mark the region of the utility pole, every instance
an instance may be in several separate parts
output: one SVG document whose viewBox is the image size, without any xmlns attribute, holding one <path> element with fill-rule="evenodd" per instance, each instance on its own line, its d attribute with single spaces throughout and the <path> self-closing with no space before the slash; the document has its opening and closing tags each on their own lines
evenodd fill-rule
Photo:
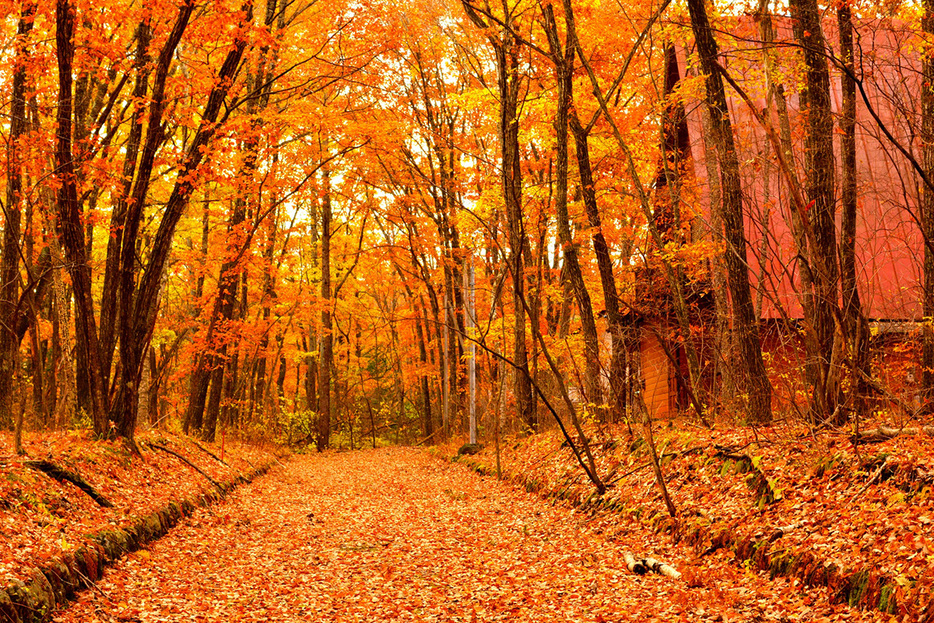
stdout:
<svg viewBox="0 0 934 623">
<path fill-rule="evenodd" d="M 445 438 L 450 437 L 450 372 L 451 368 L 450 355 L 450 325 L 451 319 L 450 300 L 450 296 L 445 287 L 444 296 L 444 314 L 443 337 L 443 358 L 442 401 L 442 426 Z"/>
<path fill-rule="evenodd" d="M 466 311 L 465 318 L 465 331 L 467 339 L 467 347 L 468 357 L 467 364 L 468 382 L 469 444 L 477 444 L 476 397 L 476 345 L 474 331 L 476 326 L 475 307 L 475 277 L 472 252 L 466 258 L 466 264 L 464 272 L 465 302 Z"/>
</svg>

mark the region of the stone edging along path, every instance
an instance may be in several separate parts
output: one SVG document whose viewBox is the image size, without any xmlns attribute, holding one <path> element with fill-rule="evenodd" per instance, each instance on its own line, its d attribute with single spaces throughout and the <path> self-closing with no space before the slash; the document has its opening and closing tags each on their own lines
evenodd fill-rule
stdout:
<svg viewBox="0 0 934 623">
<path fill-rule="evenodd" d="M 137 550 L 161 537 L 197 508 L 211 505 L 223 501 L 230 492 L 264 474 L 275 464 L 274 460 L 243 475 L 237 477 L 193 498 L 170 502 L 160 509 L 142 517 L 136 518 L 121 528 L 103 530 L 87 536 L 90 542 L 31 571 L 25 579 L 13 579 L 0 589 L 0 623 L 48 623 L 57 607 L 65 605 L 75 596 L 76 592 L 90 587 L 101 578 L 104 567 L 124 555 Z"/>
<path fill-rule="evenodd" d="M 831 603 L 845 603 L 852 607 L 892 614 L 904 612 L 913 618 L 922 612 L 930 612 L 934 602 L 928 605 L 907 603 L 896 580 L 872 568 L 842 569 L 835 564 L 824 561 L 809 551 L 788 549 L 780 545 L 781 529 L 769 537 L 745 536 L 734 532 L 735 526 L 723 527 L 689 521 L 683 522 L 674 521 L 665 514 L 655 514 L 641 522 L 657 533 L 668 533 L 675 542 L 683 541 L 693 549 L 696 555 L 704 555 L 720 548 L 729 549 L 734 555 L 734 563 L 738 565 L 750 565 L 775 577 L 780 576 L 798 579 L 805 586 L 825 587 L 830 590 Z M 594 491 L 589 495 L 576 496 L 568 495 L 568 489 L 551 489 L 532 475 L 502 471 L 503 479 L 543 498 L 562 499 L 582 511 L 594 512 L 601 510 L 618 513 L 624 512 L 626 507 L 624 500 L 603 498 Z M 495 477 L 496 471 L 468 454 L 453 458 L 478 474 Z"/>
</svg>

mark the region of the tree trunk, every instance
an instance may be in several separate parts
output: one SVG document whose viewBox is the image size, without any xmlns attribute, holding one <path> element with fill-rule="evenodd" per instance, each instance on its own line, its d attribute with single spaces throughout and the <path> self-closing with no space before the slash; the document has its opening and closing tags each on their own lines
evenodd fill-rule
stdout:
<svg viewBox="0 0 934 623">
<path fill-rule="evenodd" d="M 838 305 L 838 273 L 836 261 L 833 131 L 833 116 L 830 97 L 830 86 L 826 47 L 820 22 L 820 13 L 816 0 L 792 0 L 790 6 L 795 25 L 794 34 L 801 48 L 805 67 L 805 81 L 800 99 L 805 122 L 804 153 L 807 198 L 810 206 L 802 218 L 809 233 L 810 266 L 814 279 L 814 287 L 810 293 L 812 316 L 804 321 L 813 329 L 807 342 L 809 349 L 806 370 L 811 392 L 810 417 L 815 422 L 831 417 L 837 410 L 840 399 L 840 371 L 835 364 L 835 310 Z"/>
<path fill-rule="evenodd" d="M 19 156 L 19 142 L 26 131 L 26 72 L 28 57 L 26 38 L 31 30 L 36 6 L 34 2 L 26 2 L 23 6 L 21 16 L 18 23 L 10 110 L 9 133 L 7 140 L 7 181 L 2 250 L 0 250 L 0 323 L 0 428 L 9 428 L 14 422 L 15 417 L 12 399 L 12 391 L 16 357 L 20 343 L 15 334 L 15 319 L 18 315 L 20 243 L 20 218 L 22 202 L 22 169 Z"/>
<path fill-rule="evenodd" d="M 96 435 L 105 437 L 109 432 L 107 417 L 107 400 L 102 374 L 97 330 L 93 309 L 90 268 L 77 189 L 77 180 L 72 149 L 72 130 L 74 34 L 75 10 L 68 0 L 56 0 L 56 50 L 59 78 L 56 161 L 58 173 L 58 235 L 65 254 L 74 292 L 76 317 L 76 337 L 79 355 L 84 354 L 83 369 L 87 375 L 90 414 Z"/>
<path fill-rule="evenodd" d="M 120 336 L 122 368 L 122 381 L 111 414 L 119 435 L 132 440 L 136 425 L 138 402 L 138 385 L 146 347 L 150 342 L 156 319 L 164 269 L 167 264 L 176 228 L 187 206 L 194 187 L 195 174 L 217 129 L 217 120 L 246 48 L 246 29 L 242 29 L 224 60 L 204 109 L 199 127 L 187 151 L 155 236 L 149 258 L 137 287 L 133 289 L 135 269 L 135 257 L 123 261 L 122 307 Z M 181 6 L 179 19 L 170 37 L 170 41 L 177 34 L 179 40 L 187 20 L 184 14 L 193 10 L 193 5 L 187 3 Z M 148 159 L 149 143 L 148 138 L 138 173 L 138 180 L 148 179 L 151 173 L 151 164 Z M 124 253 L 136 246 L 129 226 L 137 217 L 128 217 L 128 228 L 124 232 Z M 165 78 L 161 71 L 168 44 L 160 57 L 155 84 L 160 84 Z M 150 128 L 155 116 L 157 128 L 161 118 L 161 103 L 150 111 Z M 250 4 L 244 6 L 243 25 L 253 20 Z M 146 195 L 134 189 L 134 206 L 145 201 Z"/>
<path fill-rule="evenodd" d="M 530 252 L 528 240 L 524 229 L 522 203 L 522 176 L 519 137 L 519 100 L 523 78 L 520 69 L 519 53 L 521 45 L 512 31 L 513 17 L 507 6 L 500 35 L 487 35 L 495 54 L 497 69 L 497 85 L 500 104 L 499 113 L 499 134 L 502 160 L 501 179 L 509 233 L 510 258 L 514 295 L 513 299 L 514 311 L 514 347 L 512 360 L 515 370 L 515 393 L 516 407 L 520 420 L 529 430 L 538 430 L 539 424 L 533 397 L 526 338 L 524 255 Z M 487 25 L 468 2 L 462 2 L 469 17 L 482 28 L 487 29 Z"/>
<path fill-rule="evenodd" d="M 117 335 L 117 326 L 120 308 L 120 265 L 122 239 L 142 138 L 146 108 L 143 103 L 147 95 L 150 71 L 149 45 L 152 34 L 151 27 L 144 20 L 137 28 L 137 47 L 134 62 L 136 77 L 133 95 L 136 107 L 131 118 L 131 125 L 126 145 L 122 174 L 124 182 L 112 212 L 108 236 L 104 279 L 101 300 L 101 344 L 103 373 L 106 378 L 110 376 Z"/>
<path fill-rule="evenodd" d="M 934 255 L 930 244 L 926 244 L 924 252 L 923 276 L 922 314 L 924 319 L 922 345 L 922 386 L 928 406 L 934 399 Z M 922 125 L 921 134 L 923 167 L 929 178 L 934 178 L 934 48 L 928 47 L 922 57 L 922 83 L 921 96 L 922 112 L 921 121 Z M 922 201 L 921 210 L 923 234 L 925 240 L 930 241 L 934 240 L 934 190 L 928 184 L 921 184 Z M 922 30 L 929 36 L 934 35 L 934 0 L 923 0 L 924 13 L 922 21 Z"/>
<path fill-rule="evenodd" d="M 748 416 L 751 422 L 766 423 L 771 422 L 771 388 L 763 363 L 757 323 L 749 287 L 745 236 L 743 227 L 742 196 L 738 163 L 723 85 L 717 60 L 718 49 L 711 30 L 703 0 L 689 0 L 688 7 L 702 69 L 706 75 L 706 100 L 720 163 L 720 184 L 725 237 L 727 242 L 726 263 L 733 308 L 733 326 L 738 348 L 738 358 L 742 372 L 746 376 L 748 392 Z"/>
<path fill-rule="evenodd" d="M 318 410 L 316 445 L 319 452 L 328 448 L 330 444 L 331 416 L 331 369 L 333 365 L 332 334 L 333 328 L 331 310 L 330 244 L 332 211 L 330 189 L 330 171 L 326 167 L 323 174 L 324 192 L 322 199 L 320 224 L 321 228 L 321 330 L 319 352 Z"/>
<path fill-rule="evenodd" d="M 68 303 L 69 299 L 68 292 L 60 271 L 56 270 L 52 275 L 54 314 L 53 326 L 54 336 L 57 336 L 62 364 L 59 379 L 62 390 L 57 399 L 56 420 L 60 426 L 65 426 L 71 423 L 75 415 L 76 399 L 76 384 L 75 363 L 69 347 L 71 343 L 70 334 L 71 322 Z M 57 240 L 53 239 L 49 246 L 55 264 L 61 266 L 64 260 Z"/>
<path fill-rule="evenodd" d="M 735 344 L 730 320 L 732 316 L 724 256 L 718 253 L 709 260 L 716 327 L 715 346 L 716 368 L 719 378 L 719 394 L 720 404 L 731 410 L 736 406 L 735 355 Z M 710 211 L 709 232 L 711 239 L 718 240 L 723 230 L 722 195 L 720 191 L 719 174 L 715 146 L 712 139 L 713 131 L 708 107 L 702 107 L 701 113 L 703 126 L 704 154 L 704 164 L 707 174 Z"/>
<path fill-rule="evenodd" d="M 318 355 L 312 352 L 318 349 L 319 337 L 316 320 L 310 319 L 306 336 L 308 357 L 306 357 L 307 369 L 305 385 L 307 410 L 317 411 L 320 406 L 318 395 L 319 360 Z M 317 198 L 311 198 L 310 214 L 311 270 L 312 274 L 316 273 L 319 265 L 319 248 L 320 244 L 319 229 L 319 215 Z"/>
<path fill-rule="evenodd" d="M 588 139 L 589 130 L 581 125 L 576 113 L 572 108 L 570 120 L 570 126 L 574 134 L 582 197 L 591 230 L 592 241 L 600 275 L 612 344 L 612 349 L 609 373 L 610 385 L 610 419 L 615 422 L 622 421 L 626 417 L 627 392 L 625 372 L 627 355 L 623 333 L 630 330 L 621 312 L 619 298 L 609 248 L 602 230 L 602 222 L 597 202 L 590 158 Z"/>
<path fill-rule="evenodd" d="M 555 65 L 555 70 L 558 87 L 558 101 L 554 125 L 556 133 L 556 161 L 557 173 L 555 203 L 559 240 L 562 244 L 569 277 L 578 305 L 584 339 L 585 374 L 584 385 L 586 402 L 592 405 L 602 406 L 604 402 L 600 382 L 600 368 L 599 341 L 589 293 L 586 288 L 577 252 L 578 246 L 571 234 L 568 204 L 568 114 L 572 104 L 572 83 L 574 51 L 573 44 L 562 47 L 552 5 L 547 5 L 544 10 L 545 21 L 552 61 Z"/>
<path fill-rule="evenodd" d="M 841 87 L 843 98 L 843 109 L 839 119 L 841 160 L 842 164 L 841 197 L 842 212 L 839 257 L 844 315 L 849 354 L 851 403 L 857 418 L 866 412 L 865 396 L 867 389 L 866 379 L 870 373 L 869 342 L 869 328 L 861 304 L 857 283 L 856 254 L 855 249 L 857 210 L 856 138 L 856 83 L 852 73 L 855 69 L 851 8 L 847 0 L 838 5 L 837 13 L 840 42 L 840 54 L 846 69 L 841 76 Z"/>
<path fill-rule="evenodd" d="M 429 366 L 427 342 L 427 326 L 423 327 L 426 322 L 426 310 L 417 304 L 415 298 L 410 296 L 410 300 L 415 310 L 415 319 L 416 337 L 418 344 L 421 369 L 419 375 L 422 409 L 423 433 L 426 438 L 434 434 L 432 411 L 427 370 Z"/>
</svg>

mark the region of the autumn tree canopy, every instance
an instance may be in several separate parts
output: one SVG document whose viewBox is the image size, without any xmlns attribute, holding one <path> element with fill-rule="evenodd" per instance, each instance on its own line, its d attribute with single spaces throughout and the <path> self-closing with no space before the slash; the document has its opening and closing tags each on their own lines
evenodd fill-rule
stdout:
<svg viewBox="0 0 934 623">
<path fill-rule="evenodd" d="M 556 425 L 570 433 L 589 420 L 639 422 L 683 412 L 707 425 L 717 416 L 764 423 L 778 414 L 840 424 L 899 396 L 923 410 L 934 382 L 934 240 L 934 108 L 930 3 L 757 3 L 477 0 L 349 2 L 314 0 L 171 1 L 2 0 L 0 28 L 0 186 L 0 424 L 6 427 L 92 426 L 97 435 L 131 438 L 140 424 L 177 427 L 210 440 L 228 430 L 323 448 L 460 436 L 474 420 L 481 437 Z"/>
</svg>

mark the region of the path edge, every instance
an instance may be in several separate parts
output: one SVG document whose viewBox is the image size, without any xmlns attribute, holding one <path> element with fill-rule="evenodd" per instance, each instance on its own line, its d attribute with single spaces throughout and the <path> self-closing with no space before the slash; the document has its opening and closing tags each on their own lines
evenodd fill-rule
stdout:
<svg viewBox="0 0 934 623">
<path fill-rule="evenodd" d="M 124 555 L 138 550 L 164 536 L 184 518 L 189 516 L 198 508 L 210 506 L 223 501 L 235 489 L 267 473 L 278 461 L 273 460 L 245 474 L 242 474 L 192 498 L 171 501 L 161 508 L 144 516 L 133 518 L 121 527 L 101 530 L 88 536 L 88 542 L 75 550 L 53 558 L 42 566 L 33 568 L 22 578 L 7 580 L 4 587 L 0 588 L 0 623 L 48 623 L 57 609 L 68 604 L 78 592 L 92 587 L 103 575 L 103 569 Z"/>
<path fill-rule="evenodd" d="M 934 623 L 934 599 L 926 604 L 912 604 L 904 595 L 902 583 L 870 566 L 853 569 L 844 569 L 819 557 L 809 550 L 785 548 L 780 543 L 780 536 L 744 536 L 736 532 L 737 526 L 722 527 L 689 520 L 680 522 L 658 512 L 642 523 L 657 534 L 666 532 L 675 544 L 684 541 L 698 556 L 724 547 L 733 553 L 733 564 L 740 567 L 749 566 L 769 573 L 771 580 L 778 576 L 798 580 L 802 585 L 800 590 L 813 586 L 824 587 L 830 590 L 830 604 L 845 604 L 858 609 L 905 616 L 915 620 Z M 607 511 L 618 514 L 627 512 L 625 500 L 605 497 L 593 491 L 589 496 L 570 496 L 567 489 L 552 488 L 532 475 L 502 470 L 502 480 L 551 502 L 562 501 L 583 512 Z M 472 456 L 461 455 L 449 460 L 464 466 L 482 476 L 496 478 L 496 471 Z M 902 579 L 912 584 L 918 580 Z"/>
</svg>

